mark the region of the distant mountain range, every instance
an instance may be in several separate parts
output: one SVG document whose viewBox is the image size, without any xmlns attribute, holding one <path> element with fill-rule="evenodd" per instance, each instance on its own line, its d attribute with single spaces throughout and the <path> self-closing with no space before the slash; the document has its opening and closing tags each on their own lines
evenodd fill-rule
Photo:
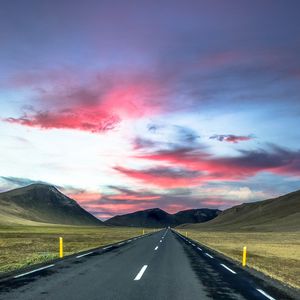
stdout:
<svg viewBox="0 0 300 300">
<path fill-rule="evenodd" d="M 300 190 L 276 198 L 252 203 L 247 203 L 236 206 L 223 211 L 214 219 L 208 222 L 201 224 L 189 224 L 183 225 L 180 227 L 187 227 L 195 229 L 216 230 L 233 230 L 235 231 L 240 230 L 273 231 L 292 231 L 300 230 Z"/>
<path fill-rule="evenodd" d="M 45 184 L 33 184 L 28 186 L 1 193 L 0 194 L 0 224 L 5 225 L 13 224 L 26 225 L 35 225 L 56 224 L 90 226 L 104 225 L 125 226 L 148 227 L 158 227 L 175 226 L 186 223 L 193 223 L 204 222 L 216 217 L 221 211 L 214 209 L 194 209 L 182 211 L 175 214 L 170 214 L 158 208 L 150 209 L 114 217 L 104 222 L 101 221 L 85 210 L 74 200 L 71 199 L 59 191 L 56 187 Z"/>
<path fill-rule="evenodd" d="M 73 200 L 64 195 L 53 186 L 42 184 L 33 184 L 26 187 L 16 189 L 6 192 L 0 194 L 0 223 L 5 225 L 9 224 L 32 225 L 41 225 L 45 223 L 57 224 L 80 225 L 89 225 L 93 226 L 98 225 L 103 225 L 103 222 L 98 219 L 86 211 Z"/>
<path fill-rule="evenodd" d="M 199 223 L 208 221 L 216 217 L 221 211 L 217 209 L 193 209 L 181 211 L 174 214 L 170 214 L 161 209 L 157 208 L 153 208 L 132 213 L 113 217 L 104 222 L 107 225 L 119 226 L 142 227 L 164 227 L 168 226 L 175 227 L 181 224 L 188 223 Z"/>
<path fill-rule="evenodd" d="M 181 211 L 174 214 L 170 214 L 158 208 L 149 209 L 123 215 L 116 216 L 104 222 L 101 221 L 88 212 L 83 209 L 76 201 L 71 199 L 59 191 L 54 186 L 43 184 L 33 184 L 26 187 L 16 189 L 6 192 L 0 193 L 0 225 L 7 225 L 13 224 L 26 225 L 35 225 L 56 224 L 94 226 L 102 225 L 115 226 L 152 227 L 164 227 L 168 226 L 175 227 L 186 227 L 203 230 L 254 230 L 269 231 L 300 230 L 300 191 L 293 192 L 277 198 L 251 203 L 247 203 L 232 207 L 222 212 L 216 209 L 193 209 Z"/>
</svg>

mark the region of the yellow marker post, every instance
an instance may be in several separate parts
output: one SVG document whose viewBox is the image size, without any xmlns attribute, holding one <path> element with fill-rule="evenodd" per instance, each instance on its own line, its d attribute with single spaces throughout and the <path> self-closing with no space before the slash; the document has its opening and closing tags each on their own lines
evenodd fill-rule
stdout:
<svg viewBox="0 0 300 300">
<path fill-rule="evenodd" d="M 63 258 L 63 239 L 61 236 L 59 239 L 59 257 L 62 258 Z"/>
<path fill-rule="evenodd" d="M 246 265 L 246 261 L 247 251 L 247 247 L 245 246 L 244 245 L 243 250 L 242 265 L 244 268 Z"/>
<path fill-rule="evenodd" d="M 145 232 L 143 228 L 143 236 Z"/>
<path fill-rule="evenodd" d="M 186 231 L 186 236 L 187 238 L 188 234 Z"/>
</svg>

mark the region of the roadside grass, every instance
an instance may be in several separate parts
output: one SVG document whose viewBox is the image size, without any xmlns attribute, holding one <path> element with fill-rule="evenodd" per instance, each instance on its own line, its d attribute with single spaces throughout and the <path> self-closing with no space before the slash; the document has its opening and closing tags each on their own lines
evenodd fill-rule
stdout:
<svg viewBox="0 0 300 300">
<path fill-rule="evenodd" d="M 0 226 L 0 275 L 6 272 L 15 270 L 27 266 L 47 261 L 53 259 L 58 258 L 59 240 L 60 235 L 64 240 L 64 256 L 93 248 L 99 247 L 130 238 L 134 236 L 141 235 L 143 230 L 140 228 L 114 227 L 90 227 L 68 226 L 51 226 Z M 145 234 L 153 230 L 145 229 Z"/>
<path fill-rule="evenodd" d="M 235 232 L 213 231 L 206 231 L 183 229 L 185 230 L 177 230 L 183 235 L 187 232 L 189 237 L 231 258 L 236 261 L 241 263 L 243 246 L 247 246 L 247 265 L 255 269 L 264 273 L 269 276 L 293 287 L 300 288 L 300 232 Z"/>
</svg>

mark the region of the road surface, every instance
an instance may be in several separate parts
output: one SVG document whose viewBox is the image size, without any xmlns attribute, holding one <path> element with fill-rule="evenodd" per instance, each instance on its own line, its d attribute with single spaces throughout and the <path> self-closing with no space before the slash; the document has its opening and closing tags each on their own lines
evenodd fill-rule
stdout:
<svg viewBox="0 0 300 300">
<path fill-rule="evenodd" d="M 215 299 L 219 300 L 226 299 L 273 300 L 292 299 L 270 286 L 266 282 L 257 279 L 242 269 L 210 252 L 203 247 L 169 229 L 166 229 L 158 232 L 111 246 L 89 252 L 51 264 L 45 265 L 40 268 L 23 273 L 15 274 L 12 278 L 0 283 L 0 299 L 44 300 L 80 300 L 109 299 L 116 300 L 120 299 L 141 300 L 153 299 L 157 300 L 164 299 L 168 300 L 201 299 Z"/>
</svg>

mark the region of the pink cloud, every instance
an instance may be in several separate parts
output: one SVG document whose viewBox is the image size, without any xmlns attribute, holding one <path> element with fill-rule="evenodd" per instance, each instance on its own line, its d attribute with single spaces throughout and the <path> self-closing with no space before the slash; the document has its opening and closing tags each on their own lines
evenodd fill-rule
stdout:
<svg viewBox="0 0 300 300">
<path fill-rule="evenodd" d="M 165 208 L 168 212 L 169 213 L 173 214 L 178 212 L 179 211 L 180 211 L 193 208 L 194 207 L 191 207 L 183 203 L 182 204 L 174 203 L 172 204 L 168 204 Z"/>
<path fill-rule="evenodd" d="M 36 100 L 34 104 L 27 107 L 25 112 L 19 117 L 8 117 L 2 120 L 15 124 L 44 129 L 72 129 L 92 132 L 95 133 L 103 132 L 115 129 L 122 120 L 138 119 L 144 116 L 149 116 L 157 114 L 161 111 L 161 103 L 158 101 L 150 101 L 151 98 L 159 99 L 162 86 L 153 79 L 140 76 L 139 77 L 135 74 L 112 74 L 108 72 L 101 74 L 89 74 L 89 81 L 83 83 L 77 78 L 67 73 L 60 74 L 61 83 L 50 72 L 49 76 L 42 74 L 40 78 L 35 74 L 26 79 L 22 77 L 17 79 L 14 83 L 18 88 L 23 84 L 25 88 L 30 89 L 34 91 Z"/>
<path fill-rule="evenodd" d="M 209 200 L 205 201 L 202 201 L 202 205 L 212 208 L 213 207 L 219 208 L 220 207 L 228 205 L 228 201 L 216 200 Z"/>
<path fill-rule="evenodd" d="M 117 200 L 153 200 L 160 199 L 160 196 L 143 195 L 125 194 L 119 194 L 115 195 L 111 195 L 105 197 L 108 199 Z"/>
<path fill-rule="evenodd" d="M 94 213 L 98 214 L 99 212 L 104 213 L 108 213 L 113 215 L 129 213 L 134 211 L 146 209 L 154 207 L 152 203 L 146 204 L 148 203 L 141 203 L 137 204 L 131 203 L 117 203 L 111 202 L 113 203 L 101 203 L 89 204 L 83 205 L 83 207 L 93 213 Z"/>
<path fill-rule="evenodd" d="M 68 197 L 74 199 L 80 203 L 86 203 L 93 202 L 98 200 L 102 197 L 100 193 L 98 193 L 83 191 L 85 192 L 73 193 L 66 193 Z"/>
<path fill-rule="evenodd" d="M 224 194 L 217 197 L 189 195 L 184 193 L 181 195 L 177 193 L 176 195 L 172 193 L 155 194 L 151 192 L 147 192 L 146 190 L 135 191 L 116 186 L 110 186 L 110 189 L 113 189 L 119 192 L 118 194 L 103 194 L 82 190 L 75 191 L 67 193 L 68 196 L 76 200 L 82 207 L 101 219 L 106 219 L 115 215 L 130 213 L 136 211 L 157 207 L 159 207 L 170 213 L 175 213 L 182 210 L 194 208 L 208 207 L 209 208 L 218 208 L 222 207 L 225 208 L 233 204 L 240 204 L 240 201 L 228 200 L 224 199 Z M 217 189 L 215 193 L 220 193 Z"/>
</svg>

